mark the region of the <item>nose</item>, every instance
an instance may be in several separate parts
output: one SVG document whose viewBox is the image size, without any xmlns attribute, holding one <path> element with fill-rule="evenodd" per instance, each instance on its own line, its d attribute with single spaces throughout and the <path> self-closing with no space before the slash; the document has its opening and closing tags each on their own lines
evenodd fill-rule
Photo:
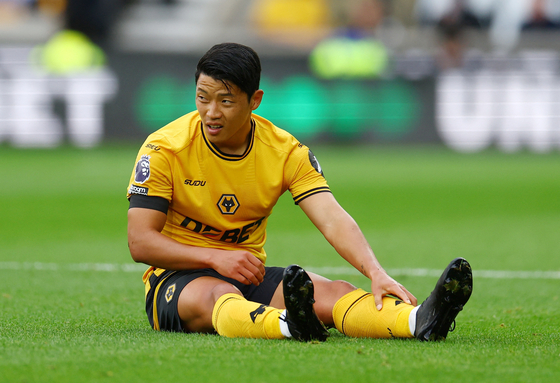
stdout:
<svg viewBox="0 0 560 383">
<path fill-rule="evenodd" d="M 212 119 L 219 119 L 221 116 L 221 111 L 217 102 L 211 102 L 208 107 L 207 116 Z"/>
</svg>

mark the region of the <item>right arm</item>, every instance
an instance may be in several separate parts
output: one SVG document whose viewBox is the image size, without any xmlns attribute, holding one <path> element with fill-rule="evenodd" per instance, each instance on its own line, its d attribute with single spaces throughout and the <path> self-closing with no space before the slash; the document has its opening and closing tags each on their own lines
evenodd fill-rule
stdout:
<svg viewBox="0 0 560 383">
<path fill-rule="evenodd" d="M 222 275 L 236 280 L 242 283 L 258 285 L 262 282 L 265 273 L 264 264 L 249 251 L 239 250 L 234 251 L 200 247 L 186 245 L 166 236 L 161 233 L 168 215 L 160 211 L 146 208 L 133 207 L 128 210 L 128 243 L 130 252 L 134 261 L 143 263 L 160 268 L 175 270 L 212 268 Z"/>
</svg>

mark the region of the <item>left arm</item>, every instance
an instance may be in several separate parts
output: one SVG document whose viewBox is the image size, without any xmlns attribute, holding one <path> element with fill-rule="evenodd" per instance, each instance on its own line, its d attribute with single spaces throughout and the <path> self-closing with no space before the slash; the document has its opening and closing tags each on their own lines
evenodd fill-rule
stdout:
<svg viewBox="0 0 560 383">
<path fill-rule="evenodd" d="M 389 294 L 395 295 L 407 303 L 417 305 L 417 299 L 404 287 L 388 275 L 377 260 L 372 249 L 355 221 L 340 205 L 331 193 L 318 193 L 302 200 L 299 205 L 304 212 L 339 254 L 353 266 L 372 281 L 372 290 L 378 311 L 382 308 L 382 297 Z"/>
</svg>

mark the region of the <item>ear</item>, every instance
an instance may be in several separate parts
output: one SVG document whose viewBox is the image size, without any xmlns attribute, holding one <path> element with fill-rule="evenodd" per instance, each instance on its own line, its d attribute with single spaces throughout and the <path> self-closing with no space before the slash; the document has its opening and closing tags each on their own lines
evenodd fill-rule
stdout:
<svg viewBox="0 0 560 383">
<path fill-rule="evenodd" d="M 260 89 L 256 91 L 255 92 L 251 98 L 250 102 L 251 108 L 251 110 L 255 110 L 259 107 L 263 97 L 264 91 Z"/>
</svg>

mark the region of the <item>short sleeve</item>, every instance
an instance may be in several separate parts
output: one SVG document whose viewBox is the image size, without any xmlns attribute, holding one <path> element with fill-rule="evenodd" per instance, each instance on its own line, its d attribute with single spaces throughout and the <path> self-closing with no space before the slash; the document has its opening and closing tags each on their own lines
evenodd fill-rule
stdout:
<svg viewBox="0 0 560 383">
<path fill-rule="evenodd" d="M 171 152 L 156 138 L 150 136 L 139 151 L 136 160 L 131 176 L 128 188 L 127 196 L 136 195 L 160 197 L 165 199 L 170 202 L 172 198 L 173 186 L 170 161 L 173 157 Z"/>
<path fill-rule="evenodd" d="M 310 149 L 305 146 L 300 144 L 291 154 L 289 159 L 288 166 L 290 170 L 287 174 L 292 174 L 292 178 L 289 184 L 289 189 L 292 195 L 294 201 L 297 205 L 303 200 L 308 197 L 315 194 L 325 192 L 330 192 L 330 189 L 324 176 L 323 171 L 317 159 Z"/>
</svg>

